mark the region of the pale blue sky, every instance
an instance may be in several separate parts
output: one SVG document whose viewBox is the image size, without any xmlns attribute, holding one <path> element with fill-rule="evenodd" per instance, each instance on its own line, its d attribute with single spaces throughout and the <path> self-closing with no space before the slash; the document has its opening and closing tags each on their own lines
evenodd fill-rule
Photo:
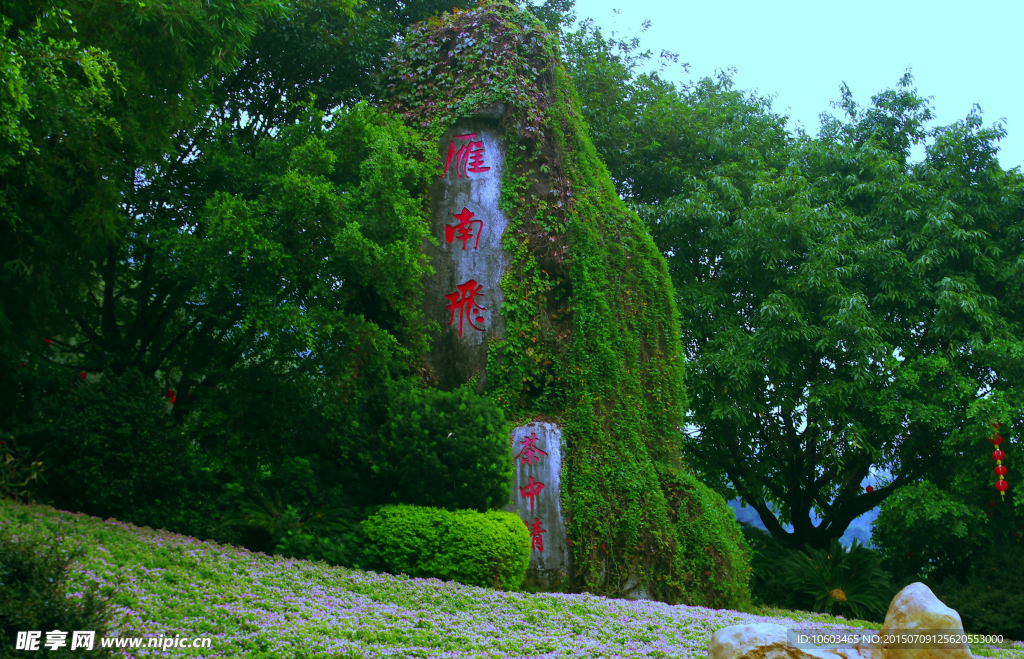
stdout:
<svg viewBox="0 0 1024 659">
<path fill-rule="evenodd" d="M 839 99 L 839 86 L 845 80 L 859 104 L 868 104 L 872 95 L 895 84 L 909 65 L 912 69 L 919 94 L 932 97 L 937 126 L 964 119 L 975 102 L 981 106 L 986 127 L 1002 117 L 1009 135 L 1000 143 L 999 160 L 1004 169 L 1024 165 L 1024 88 L 1021 72 L 1024 62 L 1024 1 L 978 0 L 971 2 L 902 2 L 898 0 L 861 0 L 857 2 L 733 0 L 705 2 L 650 0 L 576 0 L 577 18 L 591 18 L 606 31 L 614 30 L 623 36 L 641 36 L 642 46 L 657 53 L 664 49 L 675 51 L 692 67 L 687 77 L 696 78 L 713 75 L 716 69 L 737 68 L 736 87 L 776 95 L 774 107 L 816 134 L 820 112 L 830 110 L 829 102 Z M 642 36 L 639 25 L 648 18 L 652 27 Z M 677 70 L 675 80 L 685 77 Z"/>
</svg>

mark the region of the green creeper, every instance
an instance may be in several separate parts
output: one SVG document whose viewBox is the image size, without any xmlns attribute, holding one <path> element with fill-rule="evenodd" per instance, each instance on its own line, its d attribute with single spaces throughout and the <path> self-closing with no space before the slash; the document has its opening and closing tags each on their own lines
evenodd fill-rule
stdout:
<svg viewBox="0 0 1024 659">
<path fill-rule="evenodd" d="M 506 333 L 488 347 L 487 392 L 514 422 L 551 417 L 562 423 L 566 451 L 563 466 L 563 502 L 572 549 L 573 589 L 620 596 L 634 577 L 649 596 L 665 601 L 738 608 L 749 605 L 747 547 L 735 522 L 719 496 L 698 481 L 679 463 L 686 401 L 677 314 L 667 265 L 641 221 L 622 204 L 591 141 L 570 79 L 558 60 L 558 44 L 536 18 L 498 1 L 475 10 L 428 20 L 410 29 L 392 59 L 386 106 L 436 141 L 455 119 L 497 102 L 510 104 L 502 124 L 508 154 L 500 201 L 510 225 L 502 240 L 513 259 L 502 280 Z"/>
</svg>

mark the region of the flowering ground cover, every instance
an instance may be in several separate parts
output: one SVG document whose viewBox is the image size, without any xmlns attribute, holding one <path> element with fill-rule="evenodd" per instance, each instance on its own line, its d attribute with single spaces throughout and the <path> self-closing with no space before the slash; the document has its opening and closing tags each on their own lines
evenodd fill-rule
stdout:
<svg viewBox="0 0 1024 659">
<path fill-rule="evenodd" d="M 871 623 L 838 619 L 827 615 L 772 609 L 759 616 L 733 611 L 602 598 L 586 594 L 536 594 L 500 592 L 432 579 L 419 579 L 364 572 L 314 562 L 276 557 L 129 524 L 0 500 L 0 526 L 17 537 L 59 533 L 65 542 L 87 546 L 88 554 L 76 563 L 73 581 L 80 589 L 92 581 L 115 603 L 115 628 L 121 636 L 209 636 L 214 641 L 208 649 L 133 650 L 125 656 L 188 656 L 261 658 L 368 657 L 532 658 L 537 657 L 682 657 L 704 659 L 711 633 L 726 625 L 761 621 L 806 628 L 877 628 Z M 971 648 L 975 654 L 1006 659 L 1024 659 L 1024 642 Z"/>
</svg>

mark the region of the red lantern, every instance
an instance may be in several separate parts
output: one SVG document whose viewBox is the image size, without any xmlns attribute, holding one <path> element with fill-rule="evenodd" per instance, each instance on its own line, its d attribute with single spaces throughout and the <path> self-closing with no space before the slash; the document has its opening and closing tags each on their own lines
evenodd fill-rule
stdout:
<svg viewBox="0 0 1024 659">
<path fill-rule="evenodd" d="M 866 492 L 870 493 L 873 492 L 873 487 L 870 485 L 869 484 L 866 488 Z"/>
<path fill-rule="evenodd" d="M 52 344 L 52 340 L 48 338 L 44 338 L 46 339 L 43 339 L 44 343 L 48 345 Z"/>
<path fill-rule="evenodd" d="M 1005 457 L 1005 452 L 997 447 L 1003 443 L 1003 437 L 997 432 L 1001 424 L 997 422 L 990 424 L 996 429 L 989 441 L 996 447 L 992 454 L 992 458 L 998 463 L 993 472 L 999 479 L 995 484 L 996 489 L 1000 492 L 1001 497 L 1005 500 L 1005 493 L 1008 488 L 1008 483 L 1003 479 L 1007 472 L 1007 468 L 1001 464 Z M 990 502 L 990 506 L 994 506 L 994 502 Z M 988 513 L 990 517 L 992 513 Z"/>
<path fill-rule="evenodd" d="M 173 390 L 169 389 L 164 394 L 166 398 L 173 398 L 175 394 L 174 394 Z"/>
<path fill-rule="evenodd" d="M 170 398 L 170 402 L 173 406 L 174 405 L 176 401 L 176 397 L 175 396 L 171 396 Z"/>
<path fill-rule="evenodd" d="M 87 376 L 87 373 L 83 371 L 79 373 L 79 379 L 81 380 L 85 380 Z"/>
</svg>

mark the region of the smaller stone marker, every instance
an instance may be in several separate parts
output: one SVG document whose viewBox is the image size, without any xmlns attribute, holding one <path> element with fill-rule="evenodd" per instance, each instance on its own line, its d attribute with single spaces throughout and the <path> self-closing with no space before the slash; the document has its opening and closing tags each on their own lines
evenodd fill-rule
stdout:
<svg viewBox="0 0 1024 659">
<path fill-rule="evenodd" d="M 562 508 L 561 487 L 562 455 L 562 432 L 558 424 L 543 422 L 533 422 L 514 429 L 510 438 L 514 463 L 514 471 L 511 489 L 513 502 L 504 510 L 519 514 L 531 535 L 531 555 L 525 583 L 544 589 L 555 588 L 569 577 L 569 550 Z"/>
</svg>

